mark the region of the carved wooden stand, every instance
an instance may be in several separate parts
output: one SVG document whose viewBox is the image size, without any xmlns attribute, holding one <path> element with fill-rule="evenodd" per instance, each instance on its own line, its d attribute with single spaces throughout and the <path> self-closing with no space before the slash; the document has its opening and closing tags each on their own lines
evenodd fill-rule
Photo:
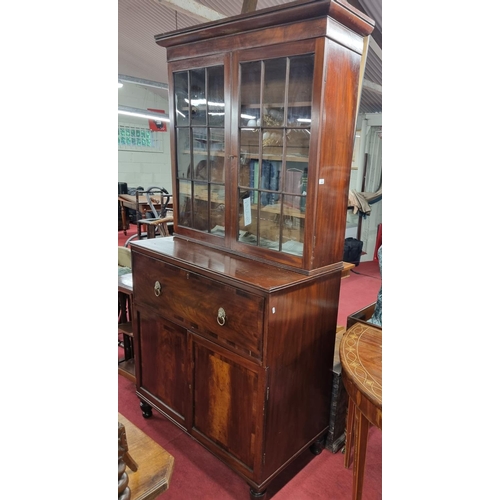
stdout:
<svg viewBox="0 0 500 500">
<path fill-rule="evenodd" d="M 128 486 L 129 480 L 126 471 L 127 465 L 133 472 L 137 471 L 138 467 L 136 462 L 132 458 L 128 452 L 128 447 L 125 427 L 118 421 L 118 500 L 130 500 L 131 496 L 131 491 Z"/>
</svg>

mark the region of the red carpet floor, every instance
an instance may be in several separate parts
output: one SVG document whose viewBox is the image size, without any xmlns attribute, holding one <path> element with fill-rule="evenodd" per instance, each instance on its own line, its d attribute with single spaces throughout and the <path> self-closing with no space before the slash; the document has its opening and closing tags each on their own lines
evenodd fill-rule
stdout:
<svg viewBox="0 0 500 500">
<path fill-rule="evenodd" d="M 158 497 L 158 500 L 196 500 L 200 499 L 213 500 L 247 500 L 249 496 L 249 488 L 245 481 L 176 426 L 153 410 L 153 416 L 148 419 L 143 419 L 133 383 L 118 375 L 118 411 L 136 425 L 173 455 L 176 460 L 170 488 Z M 314 499 L 351 500 L 352 484 L 352 465 L 348 470 L 343 466 L 344 455 L 340 452 L 334 454 L 325 449 L 320 455 L 316 456 L 307 451 L 292 464 L 268 487 L 268 497 L 277 500 L 309 500 Z M 338 319 L 337 324 L 345 326 L 348 315 L 375 301 L 381 284 L 378 262 L 372 260 L 355 267 L 349 278 L 342 279 L 341 286 Z M 369 434 L 363 494 L 363 500 L 382 500 L 382 432 L 375 428 L 371 428 Z M 127 236 L 119 231 L 119 245 L 123 245 L 128 237 L 135 232 L 135 226 L 131 226 Z"/>
<path fill-rule="evenodd" d="M 158 497 L 159 500 L 196 500 L 200 499 L 243 500 L 249 499 L 249 487 L 240 477 L 177 427 L 153 410 L 153 416 L 148 419 L 143 419 L 133 383 L 121 376 L 118 379 L 118 411 L 173 455 L 175 459 L 174 471 L 170 488 Z M 277 500 L 295 500 L 326 499 L 351 500 L 352 482 L 352 466 L 346 470 L 343 465 L 344 455 L 339 452 L 334 454 L 325 449 L 320 455 L 316 456 L 307 451 L 268 488 L 268 497 Z M 363 500 L 381 500 L 382 496 L 381 482 L 382 460 L 382 434 L 377 428 L 371 428 L 369 435 L 364 483 Z"/>
</svg>

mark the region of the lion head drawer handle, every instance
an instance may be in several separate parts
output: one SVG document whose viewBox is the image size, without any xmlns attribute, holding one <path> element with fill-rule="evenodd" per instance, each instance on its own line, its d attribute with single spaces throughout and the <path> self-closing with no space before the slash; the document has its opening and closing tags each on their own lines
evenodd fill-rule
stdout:
<svg viewBox="0 0 500 500">
<path fill-rule="evenodd" d="M 218 309 L 217 321 L 220 326 L 224 326 L 226 321 L 226 314 L 223 308 L 222 307 Z"/>
<path fill-rule="evenodd" d="M 156 281 L 154 286 L 154 290 L 155 296 L 159 297 L 161 293 L 161 284 L 158 282 L 160 281 Z"/>
</svg>

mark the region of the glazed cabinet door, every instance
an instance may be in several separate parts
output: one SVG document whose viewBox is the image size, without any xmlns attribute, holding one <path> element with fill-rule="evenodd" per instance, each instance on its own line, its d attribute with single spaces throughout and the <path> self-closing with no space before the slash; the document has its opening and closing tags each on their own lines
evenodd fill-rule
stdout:
<svg viewBox="0 0 500 500">
<path fill-rule="evenodd" d="M 235 55 L 235 73 L 237 80 L 234 91 L 238 96 L 238 119 L 234 127 L 238 134 L 239 159 L 237 188 L 239 203 L 237 249 L 248 252 L 264 254 L 287 263 L 301 265 L 304 251 L 307 210 L 308 177 L 310 172 L 310 155 L 313 101 L 313 86 L 315 63 L 314 46 L 309 42 L 267 51 L 247 50 Z"/>
<path fill-rule="evenodd" d="M 175 151 L 175 177 L 177 193 L 177 210 L 178 214 L 176 231 L 190 236 L 195 229 L 198 238 L 214 242 L 219 246 L 224 245 L 226 229 L 226 131 L 228 122 L 226 105 L 227 101 L 227 84 L 225 80 L 225 65 L 223 56 L 191 60 L 188 67 L 183 63 L 172 63 L 174 124 L 173 128 Z"/>
<path fill-rule="evenodd" d="M 192 434 L 251 479 L 259 471 L 262 452 L 262 430 L 265 384 L 264 369 L 196 335 L 193 335 L 193 423 Z"/>
<path fill-rule="evenodd" d="M 159 316 L 156 311 L 145 308 L 139 307 L 136 314 L 138 326 L 137 330 L 138 352 L 139 367 L 136 367 L 137 375 L 137 390 L 186 429 L 190 396 L 189 389 L 188 353 L 187 348 L 187 330 Z"/>
</svg>

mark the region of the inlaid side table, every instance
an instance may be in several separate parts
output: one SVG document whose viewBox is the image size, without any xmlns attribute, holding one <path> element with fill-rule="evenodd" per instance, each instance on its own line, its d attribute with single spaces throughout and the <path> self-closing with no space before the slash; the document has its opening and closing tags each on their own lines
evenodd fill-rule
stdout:
<svg viewBox="0 0 500 500">
<path fill-rule="evenodd" d="M 361 500 L 362 494 L 368 432 L 371 424 L 382 430 L 382 329 L 366 324 L 356 323 L 345 332 L 341 341 L 339 351 L 342 369 L 342 377 L 344 385 L 349 397 L 344 465 L 348 469 L 350 462 L 351 445 L 354 444 L 353 489 L 352 500 Z"/>
</svg>

